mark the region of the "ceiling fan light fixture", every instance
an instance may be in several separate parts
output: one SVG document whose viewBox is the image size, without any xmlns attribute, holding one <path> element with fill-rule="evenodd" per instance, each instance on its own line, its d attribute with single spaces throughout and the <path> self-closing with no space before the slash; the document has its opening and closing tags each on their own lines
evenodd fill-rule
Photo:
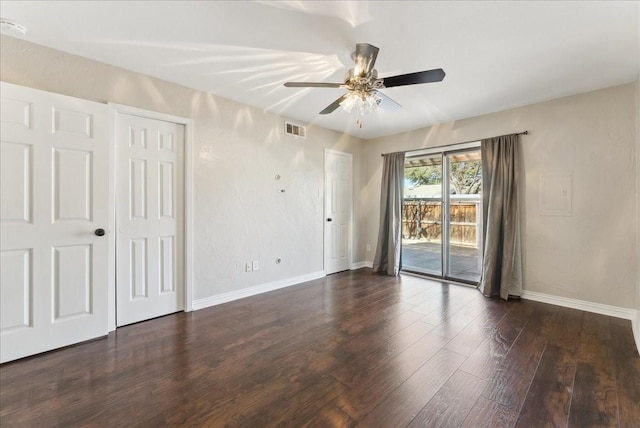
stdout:
<svg viewBox="0 0 640 428">
<path fill-rule="evenodd" d="M 349 113 L 355 111 L 357 114 L 362 115 L 370 113 L 376 109 L 383 99 L 374 92 L 363 92 L 353 91 L 348 93 L 340 104 L 343 109 Z"/>
<path fill-rule="evenodd" d="M 370 113 L 376 109 L 383 99 L 385 100 L 385 110 L 388 105 L 392 109 L 402 106 L 379 90 L 386 88 L 442 81 L 446 74 L 441 68 L 387 77 L 383 79 L 378 79 L 378 73 L 374 67 L 379 48 L 366 43 L 358 43 L 352 55 L 354 62 L 354 67 L 348 70 L 343 83 L 301 82 L 285 82 L 284 87 L 307 88 L 313 87 L 332 88 L 345 88 L 348 92 L 337 99 L 318 113 L 322 115 L 330 114 L 340 107 L 350 113 L 354 111 L 361 115 Z M 361 123 L 357 119 L 357 122 L 361 128 Z"/>
</svg>

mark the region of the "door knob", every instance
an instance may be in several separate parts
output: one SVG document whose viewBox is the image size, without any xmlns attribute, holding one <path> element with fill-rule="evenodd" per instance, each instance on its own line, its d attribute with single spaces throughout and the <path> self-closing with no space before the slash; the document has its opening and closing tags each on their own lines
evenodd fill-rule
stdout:
<svg viewBox="0 0 640 428">
<path fill-rule="evenodd" d="M 327 218 L 327 221 L 330 222 L 332 221 L 332 218 Z"/>
<path fill-rule="evenodd" d="M 94 231 L 95 235 L 100 236 L 104 236 L 105 234 L 105 230 L 101 228 L 99 228 Z"/>
</svg>

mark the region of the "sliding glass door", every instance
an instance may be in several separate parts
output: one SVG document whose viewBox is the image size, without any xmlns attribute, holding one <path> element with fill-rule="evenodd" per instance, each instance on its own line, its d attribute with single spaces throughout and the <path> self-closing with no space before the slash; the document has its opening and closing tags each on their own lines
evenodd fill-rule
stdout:
<svg viewBox="0 0 640 428">
<path fill-rule="evenodd" d="M 404 270 L 464 282 L 475 283 L 479 281 L 481 269 L 482 231 L 482 203 L 481 198 L 482 186 L 481 153 L 478 145 L 467 145 L 461 148 L 436 151 L 424 151 L 414 154 L 407 153 L 405 168 L 405 194 L 403 216 L 402 264 Z"/>
<path fill-rule="evenodd" d="M 405 183 L 403 212 L 402 261 L 403 269 L 438 276 L 443 276 L 442 263 L 442 245 L 443 199 L 442 195 L 443 181 L 443 154 L 435 154 L 405 158 Z"/>
<path fill-rule="evenodd" d="M 481 156 L 480 149 L 456 152 L 445 155 L 447 168 L 449 190 L 448 197 L 447 238 L 445 242 L 446 254 L 445 263 L 447 267 L 445 276 L 460 280 L 477 283 L 480 278 L 481 269 L 482 233 L 482 193 Z"/>
</svg>

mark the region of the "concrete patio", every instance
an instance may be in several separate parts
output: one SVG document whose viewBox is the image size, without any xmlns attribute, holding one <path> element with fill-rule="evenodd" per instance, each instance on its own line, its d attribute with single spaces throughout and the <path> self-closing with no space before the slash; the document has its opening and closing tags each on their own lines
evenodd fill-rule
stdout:
<svg viewBox="0 0 640 428">
<path fill-rule="evenodd" d="M 428 242 L 424 240 L 407 239 L 403 239 L 402 258 L 402 268 L 407 270 L 441 276 L 441 244 L 438 242 Z M 450 273 L 449 277 L 460 279 L 465 281 L 478 282 L 480 277 L 479 264 L 478 258 L 479 254 L 476 248 L 452 245 L 450 247 Z"/>
</svg>

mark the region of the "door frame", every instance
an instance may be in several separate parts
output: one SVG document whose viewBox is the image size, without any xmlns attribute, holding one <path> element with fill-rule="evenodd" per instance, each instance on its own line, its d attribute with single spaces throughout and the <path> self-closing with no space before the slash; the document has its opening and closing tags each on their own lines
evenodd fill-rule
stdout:
<svg viewBox="0 0 640 428">
<path fill-rule="evenodd" d="M 110 102 L 110 143 L 112 149 L 110 153 L 109 188 L 109 201 L 110 205 L 109 220 L 109 228 L 112 232 L 109 236 L 109 275 L 108 318 L 110 332 L 116 330 L 116 248 L 115 244 L 116 230 L 116 205 L 117 201 L 116 188 L 116 159 L 117 143 L 116 130 L 118 114 L 125 114 L 184 125 L 184 187 L 183 191 L 184 199 L 184 229 L 183 233 L 184 255 L 184 312 L 193 311 L 193 159 L 193 119 L 161 113 Z"/>
<path fill-rule="evenodd" d="M 349 153 L 327 148 L 324 148 L 324 158 L 323 191 L 323 204 L 322 217 L 323 227 L 323 270 L 326 277 L 327 273 L 327 258 L 328 254 L 327 247 L 328 238 L 327 227 L 326 199 L 327 195 L 326 181 L 327 173 L 327 158 L 329 154 L 334 154 L 347 156 L 349 160 L 349 166 L 350 170 L 348 187 L 349 189 L 349 206 L 350 210 L 349 221 L 348 244 L 348 268 L 349 270 L 353 268 L 353 217 L 354 213 L 353 204 L 353 155 Z"/>
</svg>

